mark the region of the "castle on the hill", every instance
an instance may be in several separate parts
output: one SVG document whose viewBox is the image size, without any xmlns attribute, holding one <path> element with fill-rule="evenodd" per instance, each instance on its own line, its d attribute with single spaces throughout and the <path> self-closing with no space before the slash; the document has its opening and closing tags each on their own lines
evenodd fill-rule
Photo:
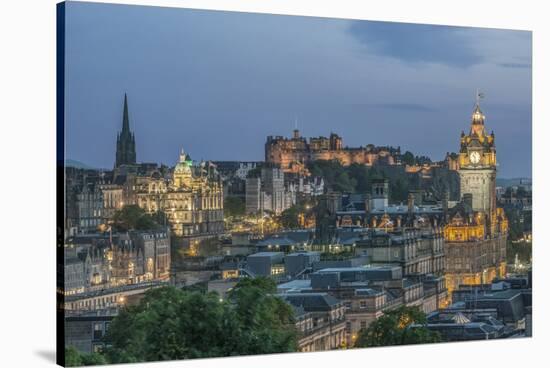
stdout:
<svg viewBox="0 0 550 368">
<path fill-rule="evenodd" d="M 325 137 L 315 137 L 309 138 L 309 143 L 306 138 L 301 136 L 299 130 L 295 129 L 291 138 L 287 138 L 280 136 L 268 136 L 265 146 L 265 160 L 267 163 L 278 164 L 286 173 L 290 172 L 299 173 L 304 171 L 308 163 L 318 160 L 338 160 L 343 166 L 348 166 L 354 163 L 363 164 L 369 166 L 377 164 L 394 165 L 399 163 L 400 152 L 400 148 L 386 147 L 378 147 L 370 144 L 365 147 L 344 147 L 342 138 L 335 133 L 331 133 L 329 138 Z"/>
</svg>

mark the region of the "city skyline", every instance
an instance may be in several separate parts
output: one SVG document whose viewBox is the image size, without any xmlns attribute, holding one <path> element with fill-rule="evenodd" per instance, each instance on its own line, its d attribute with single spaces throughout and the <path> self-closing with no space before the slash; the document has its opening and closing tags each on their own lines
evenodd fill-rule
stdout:
<svg viewBox="0 0 550 368">
<path fill-rule="evenodd" d="M 175 164 L 181 147 L 197 160 L 261 161 L 263 157 L 266 135 L 289 135 L 296 122 L 304 137 L 327 135 L 332 131 L 342 136 L 345 145 L 358 146 L 369 144 L 399 146 L 418 155 L 426 155 L 437 161 L 443 159 L 446 152 L 458 152 L 457 138 L 462 130 L 467 130 L 475 101 L 475 92 L 478 87 L 488 96 L 482 102 L 487 128 L 495 131 L 501 177 L 531 177 L 531 32 L 284 16 L 95 4 L 69 4 L 67 44 L 67 157 L 97 167 L 112 168 L 117 134 L 121 127 L 124 92 L 128 93 L 130 128 L 136 134 L 137 161 Z M 90 141 L 98 142 L 100 148 L 84 144 Z M 159 25 L 159 16 L 167 20 Z"/>
<path fill-rule="evenodd" d="M 57 4 L 58 140 L 56 281 L 57 363 L 66 366 L 97 365 L 368 348 L 532 337 L 532 227 L 531 32 L 461 27 L 124 5 L 65 2 Z"/>
</svg>

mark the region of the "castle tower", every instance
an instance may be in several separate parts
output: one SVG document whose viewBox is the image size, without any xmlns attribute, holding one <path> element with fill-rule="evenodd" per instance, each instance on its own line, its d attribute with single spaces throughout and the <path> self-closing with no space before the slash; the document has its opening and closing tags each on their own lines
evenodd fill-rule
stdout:
<svg viewBox="0 0 550 368">
<path fill-rule="evenodd" d="M 496 153 L 494 137 L 493 133 L 487 135 L 485 124 L 485 116 L 480 108 L 479 99 L 479 93 L 471 120 L 471 125 L 469 134 L 462 134 L 459 158 L 460 193 L 463 198 L 467 194 L 471 194 L 472 208 L 475 211 L 479 211 L 484 212 L 489 215 L 495 213 L 496 205 Z"/>
<path fill-rule="evenodd" d="M 336 134 L 331 132 L 329 140 L 330 144 L 330 150 L 342 150 L 343 146 L 342 138 Z"/>
<path fill-rule="evenodd" d="M 134 134 L 130 131 L 129 124 L 129 118 L 128 109 L 127 96 L 125 93 L 124 99 L 123 122 L 122 128 L 121 132 L 117 134 L 117 139 L 116 158 L 115 167 L 118 167 L 122 165 L 131 165 L 136 163 L 136 159 L 135 140 Z"/>
</svg>

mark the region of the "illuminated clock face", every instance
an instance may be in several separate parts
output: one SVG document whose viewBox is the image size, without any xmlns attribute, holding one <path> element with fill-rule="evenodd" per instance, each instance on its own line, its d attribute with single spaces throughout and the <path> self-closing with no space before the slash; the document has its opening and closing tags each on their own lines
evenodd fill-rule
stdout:
<svg viewBox="0 0 550 368">
<path fill-rule="evenodd" d="M 470 156 L 470 161 L 475 164 L 479 163 L 479 162 L 481 158 L 480 153 L 476 151 L 472 152 L 471 151 L 469 158 Z"/>
</svg>

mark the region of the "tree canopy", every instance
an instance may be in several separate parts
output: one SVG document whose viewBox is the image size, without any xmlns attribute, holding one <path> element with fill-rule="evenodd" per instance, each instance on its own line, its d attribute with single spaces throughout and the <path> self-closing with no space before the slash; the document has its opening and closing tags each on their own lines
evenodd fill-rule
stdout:
<svg viewBox="0 0 550 368">
<path fill-rule="evenodd" d="M 355 347 L 385 346 L 427 343 L 433 343 L 441 341 L 439 334 L 431 331 L 423 326 L 426 322 L 426 315 L 416 307 L 411 307 L 403 306 L 399 308 L 388 312 L 370 324 L 367 328 L 360 331 L 355 342 Z M 416 326 L 412 327 L 413 323 Z"/>
<path fill-rule="evenodd" d="M 239 336 L 236 350 L 239 355 L 264 354 L 287 352 L 297 351 L 297 332 L 295 328 L 293 311 L 291 307 L 279 297 L 275 296 L 276 290 L 276 284 L 272 279 L 266 278 L 242 279 L 229 294 L 228 302 L 234 306 L 239 327 Z"/>
<path fill-rule="evenodd" d="M 81 353 L 75 348 L 73 346 L 65 347 L 65 365 L 71 367 L 84 366 L 99 365 L 103 365 L 107 364 L 105 357 L 99 353 L 95 353 L 87 354 Z"/>
<path fill-rule="evenodd" d="M 279 222 L 282 227 L 286 229 L 297 229 L 303 227 L 303 220 L 307 217 L 313 215 L 316 204 L 313 200 L 310 202 L 306 202 L 298 203 L 284 210 L 278 217 Z"/>
<path fill-rule="evenodd" d="M 275 295 L 276 287 L 274 281 L 267 279 L 259 278 L 241 280 L 231 292 L 227 300 L 222 300 L 217 293 L 183 290 L 172 287 L 159 288 L 148 291 L 138 305 L 125 307 L 113 320 L 104 340 L 111 346 L 105 350 L 105 356 L 110 363 L 124 363 L 243 355 L 291 352 L 297 349 L 293 312 L 289 305 Z"/>
<path fill-rule="evenodd" d="M 406 201 L 409 188 L 407 175 L 405 175 L 389 178 L 384 171 L 374 167 L 368 167 L 365 165 L 354 163 L 348 166 L 343 166 L 338 160 L 318 160 L 309 164 L 308 168 L 313 176 L 319 176 L 324 178 L 325 184 L 329 190 L 345 193 L 370 193 L 373 180 L 386 179 L 390 181 L 389 195 L 392 202 L 401 202 Z M 413 162 L 417 162 L 411 152 Z"/>
<path fill-rule="evenodd" d="M 245 202 L 242 198 L 234 196 L 229 196 L 224 199 L 224 214 L 227 216 L 235 216 L 233 217 L 243 216 L 245 213 Z"/>
<path fill-rule="evenodd" d="M 411 166 L 415 165 L 416 161 L 415 162 L 415 157 L 413 153 L 409 151 L 406 151 L 402 156 L 402 162 L 410 166 Z"/>
<path fill-rule="evenodd" d="M 124 363 L 223 356 L 233 355 L 238 329 L 234 313 L 227 303 L 220 303 L 219 298 L 215 293 L 185 292 L 173 287 L 166 287 L 150 290 L 138 305 L 125 308 L 120 313 L 113 321 L 107 333 L 106 340 L 112 345 L 106 352 L 109 361 L 113 363 Z"/>
<path fill-rule="evenodd" d="M 336 160 L 319 160 L 309 164 L 308 168 L 311 174 L 315 176 L 323 177 L 328 188 L 335 191 L 344 192 L 354 192 L 358 181 L 354 178 L 350 177 L 348 170 Z"/>
<path fill-rule="evenodd" d="M 286 229 L 295 229 L 300 228 L 300 224 L 299 217 L 301 212 L 298 206 L 294 205 L 285 210 L 280 214 L 279 219 L 281 226 Z"/>
<path fill-rule="evenodd" d="M 118 231 L 137 230 L 151 230 L 159 228 L 161 226 L 154 219 L 158 220 L 161 216 L 161 213 L 154 217 L 147 214 L 143 209 L 136 205 L 127 205 L 115 212 L 113 218 L 114 226 Z"/>
</svg>

